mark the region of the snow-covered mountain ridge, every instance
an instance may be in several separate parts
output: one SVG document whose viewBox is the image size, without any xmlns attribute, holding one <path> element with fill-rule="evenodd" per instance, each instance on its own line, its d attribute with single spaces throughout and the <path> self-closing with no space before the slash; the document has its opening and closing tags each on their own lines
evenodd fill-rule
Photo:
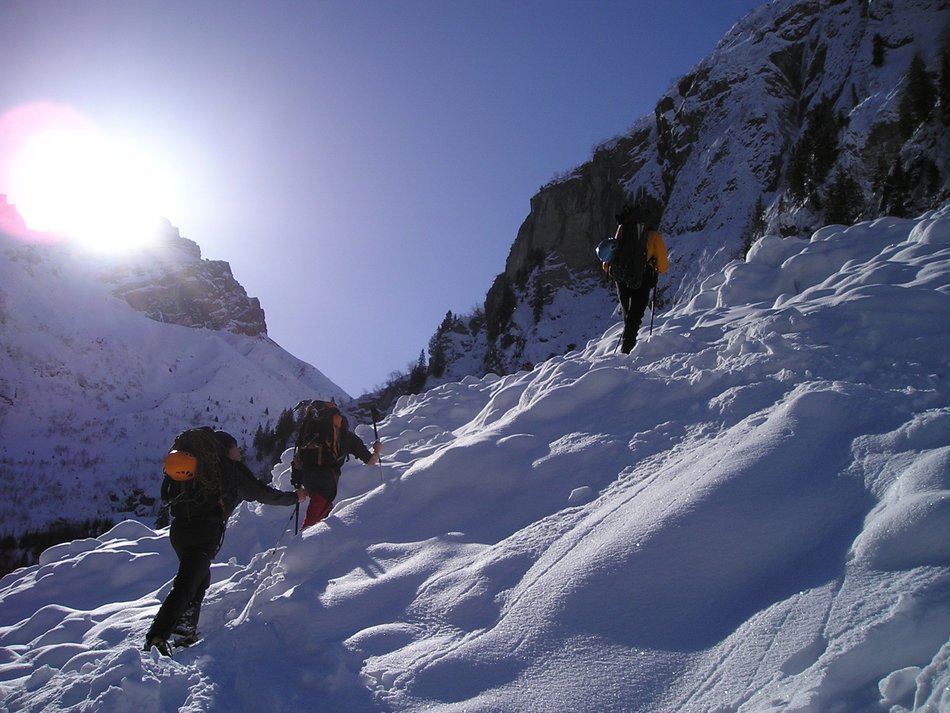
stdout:
<svg viewBox="0 0 950 713">
<path fill-rule="evenodd" d="M 288 354 L 254 326 L 263 327 L 263 312 L 255 323 L 254 306 L 226 268 L 201 259 L 197 246 L 174 233 L 154 250 L 123 260 L 92 255 L 66 243 L 28 244 L 0 231 L 0 485 L 7 494 L 0 503 L 2 535 L 15 535 L 59 521 L 108 516 L 145 504 L 140 514 L 157 511 L 147 503 L 156 496 L 161 457 L 175 433 L 193 425 L 217 424 L 249 445 L 257 428 L 304 397 L 350 398 L 315 368 Z M 176 302 L 183 308 L 165 323 L 131 308 L 130 303 L 156 306 L 156 295 L 187 294 Z M 217 285 L 194 287 L 212 280 L 218 274 Z"/>
<path fill-rule="evenodd" d="M 627 133 L 597 147 L 590 161 L 552 182 L 532 198 L 529 212 L 513 244 L 504 269 L 487 292 L 483 315 L 455 315 L 456 329 L 438 329 L 429 346 L 439 354 L 439 372 L 429 385 L 477 374 L 513 372 L 565 351 L 601 334 L 616 318 L 609 307 L 615 301 L 594 257 L 593 248 L 616 229 L 614 216 L 621 202 L 642 190 L 658 201 L 659 225 L 669 249 L 673 267 L 660 283 L 660 306 L 689 301 L 705 278 L 717 274 L 761 235 L 809 235 L 824 223 L 848 223 L 887 214 L 913 216 L 950 198 L 950 94 L 950 6 L 940 0 L 774 0 L 747 14 L 725 35 L 713 52 L 675 82 L 657 103 L 654 114 L 638 119 Z M 920 57 L 929 75 L 934 105 L 926 120 L 908 111 L 906 98 L 914 56 Z M 561 320 L 564 302 L 590 317 L 580 333 Z"/>
<path fill-rule="evenodd" d="M 100 537 L 61 545 L 44 552 L 41 562 L 0 579 L 0 708 L 10 711 L 216 712 L 221 711 L 596 711 L 604 713 L 814 713 L 950 711 L 950 403 L 950 211 L 950 204 L 914 220 L 891 218 L 818 230 L 810 239 L 768 237 L 679 306 L 627 357 L 614 351 L 619 324 L 575 351 L 506 377 L 467 378 L 400 401 L 380 427 L 385 453 L 382 469 L 347 464 L 337 508 L 328 520 L 294 538 L 288 509 L 245 504 L 234 514 L 202 613 L 203 641 L 169 659 L 140 651 L 144 633 L 176 569 L 166 533 L 129 520 Z M 289 450 L 274 470 L 279 485 L 289 482 Z"/>
</svg>

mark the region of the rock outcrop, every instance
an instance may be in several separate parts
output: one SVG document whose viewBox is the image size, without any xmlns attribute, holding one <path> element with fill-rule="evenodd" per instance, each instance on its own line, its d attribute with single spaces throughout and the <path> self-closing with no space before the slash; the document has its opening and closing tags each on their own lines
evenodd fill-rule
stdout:
<svg viewBox="0 0 950 713">
<path fill-rule="evenodd" d="M 264 312 L 257 298 L 249 297 L 241 284 L 235 279 L 228 262 L 202 259 L 200 247 L 192 241 L 181 237 L 177 229 L 167 223 L 154 246 L 137 258 L 133 264 L 114 268 L 107 276 L 114 294 L 127 302 L 130 306 L 157 321 L 195 328 L 203 328 L 252 336 L 266 336 L 267 331 Z"/>
</svg>

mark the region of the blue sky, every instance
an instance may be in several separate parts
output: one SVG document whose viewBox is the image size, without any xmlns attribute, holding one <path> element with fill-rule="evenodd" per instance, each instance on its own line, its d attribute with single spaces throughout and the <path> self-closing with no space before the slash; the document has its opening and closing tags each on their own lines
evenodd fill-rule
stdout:
<svg viewBox="0 0 950 713">
<path fill-rule="evenodd" d="M 276 2 L 163 0 L 159 2 L 8 0 L 0 6 L 1 113 L 36 100 L 68 105 L 91 119 L 102 130 L 145 144 L 171 166 L 179 199 L 164 212 L 181 233 L 201 245 L 205 258 L 227 260 L 250 295 L 261 298 L 271 338 L 356 396 L 414 362 L 448 309 L 461 314 L 480 304 L 503 264 L 532 197 L 544 183 L 590 158 L 593 146 L 626 130 L 652 108 L 662 92 L 713 49 L 720 36 L 758 3 L 750 0 L 583 1 L 406 1 Z"/>
</svg>

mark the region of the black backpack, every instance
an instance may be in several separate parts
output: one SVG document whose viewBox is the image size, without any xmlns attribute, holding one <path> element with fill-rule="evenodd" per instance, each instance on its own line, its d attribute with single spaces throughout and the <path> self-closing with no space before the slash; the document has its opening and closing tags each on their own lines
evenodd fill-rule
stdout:
<svg viewBox="0 0 950 713">
<path fill-rule="evenodd" d="M 199 427 L 184 431 L 177 435 L 165 459 L 163 470 L 162 500 L 168 503 L 174 517 L 192 518 L 223 514 L 223 464 L 228 455 L 210 427 Z"/>
<path fill-rule="evenodd" d="M 648 230 L 645 224 L 641 222 L 626 222 L 621 227 L 618 248 L 609 265 L 609 275 L 615 280 L 624 284 L 632 289 L 638 289 L 642 286 L 647 264 L 647 242 Z"/>
<path fill-rule="evenodd" d="M 346 460 L 348 455 L 342 444 L 342 436 L 348 429 L 348 421 L 333 401 L 303 401 L 304 415 L 298 432 L 293 463 L 295 469 L 313 470 L 319 468 L 339 468 Z"/>
</svg>

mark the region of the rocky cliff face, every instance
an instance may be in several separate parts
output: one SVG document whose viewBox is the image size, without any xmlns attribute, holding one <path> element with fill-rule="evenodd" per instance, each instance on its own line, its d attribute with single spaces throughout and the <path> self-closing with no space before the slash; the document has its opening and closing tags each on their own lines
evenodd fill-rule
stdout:
<svg viewBox="0 0 950 713">
<path fill-rule="evenodd" d="M 653 115 L 639 119 L 628 133 L 598 147 L 590 161 L 538 192 L 513 244 L 504 268 L 487 293 L 479 338 L 466 334 L 467 344 L 485 344 L 479 358 L 447 359 L 439 382 L 471 374 L 473 361 L 480 361 L 480 372 L 510 373 L 597 337 L 617 319 L 608 282 L 602 278 L 592 250 L 616 229 L 615 208 L 642 190 L 662 205 L 660 227 L 669 248 L 672 268 L 661 281 L 659 302 L 686 301 L 696 294 L 702 281 L 718 273 L 765 233 L 806 236 L 826 222 L 848 223 L 885 214 L 913 215 L 950 198 L 950 145 L 946 91 L 950 42 L 950 10 L 943 0 L 893 0 L 871 3 L 854 0 L 777 0 L 748 14 L 721 40 L 714 52 L 678 81 L 658 101 Z M 921 63 L 933 89 L 932 111 L 912 111 L 913 62 Z M 456 332 L 442 326 L 430 342 L 447 354 L 466 352 L 453 347 Z"/>
<path fill-rule="evenodd" d="M 111 267 L 104 275 L 114 294 L 127 302 L 130 306 L 157 321 L 195 328 L 203 328 L 251 336 L 267 336 L 264 312 L 257 298 L 248 297 L 244 288 L 235 279 L 227 262 L 202 259 L 200 248 L 196 243 L 181 237 L 177 229 L 166 223 L 154 246 L 136 258 L 135 263 Z"/>
</svg>

